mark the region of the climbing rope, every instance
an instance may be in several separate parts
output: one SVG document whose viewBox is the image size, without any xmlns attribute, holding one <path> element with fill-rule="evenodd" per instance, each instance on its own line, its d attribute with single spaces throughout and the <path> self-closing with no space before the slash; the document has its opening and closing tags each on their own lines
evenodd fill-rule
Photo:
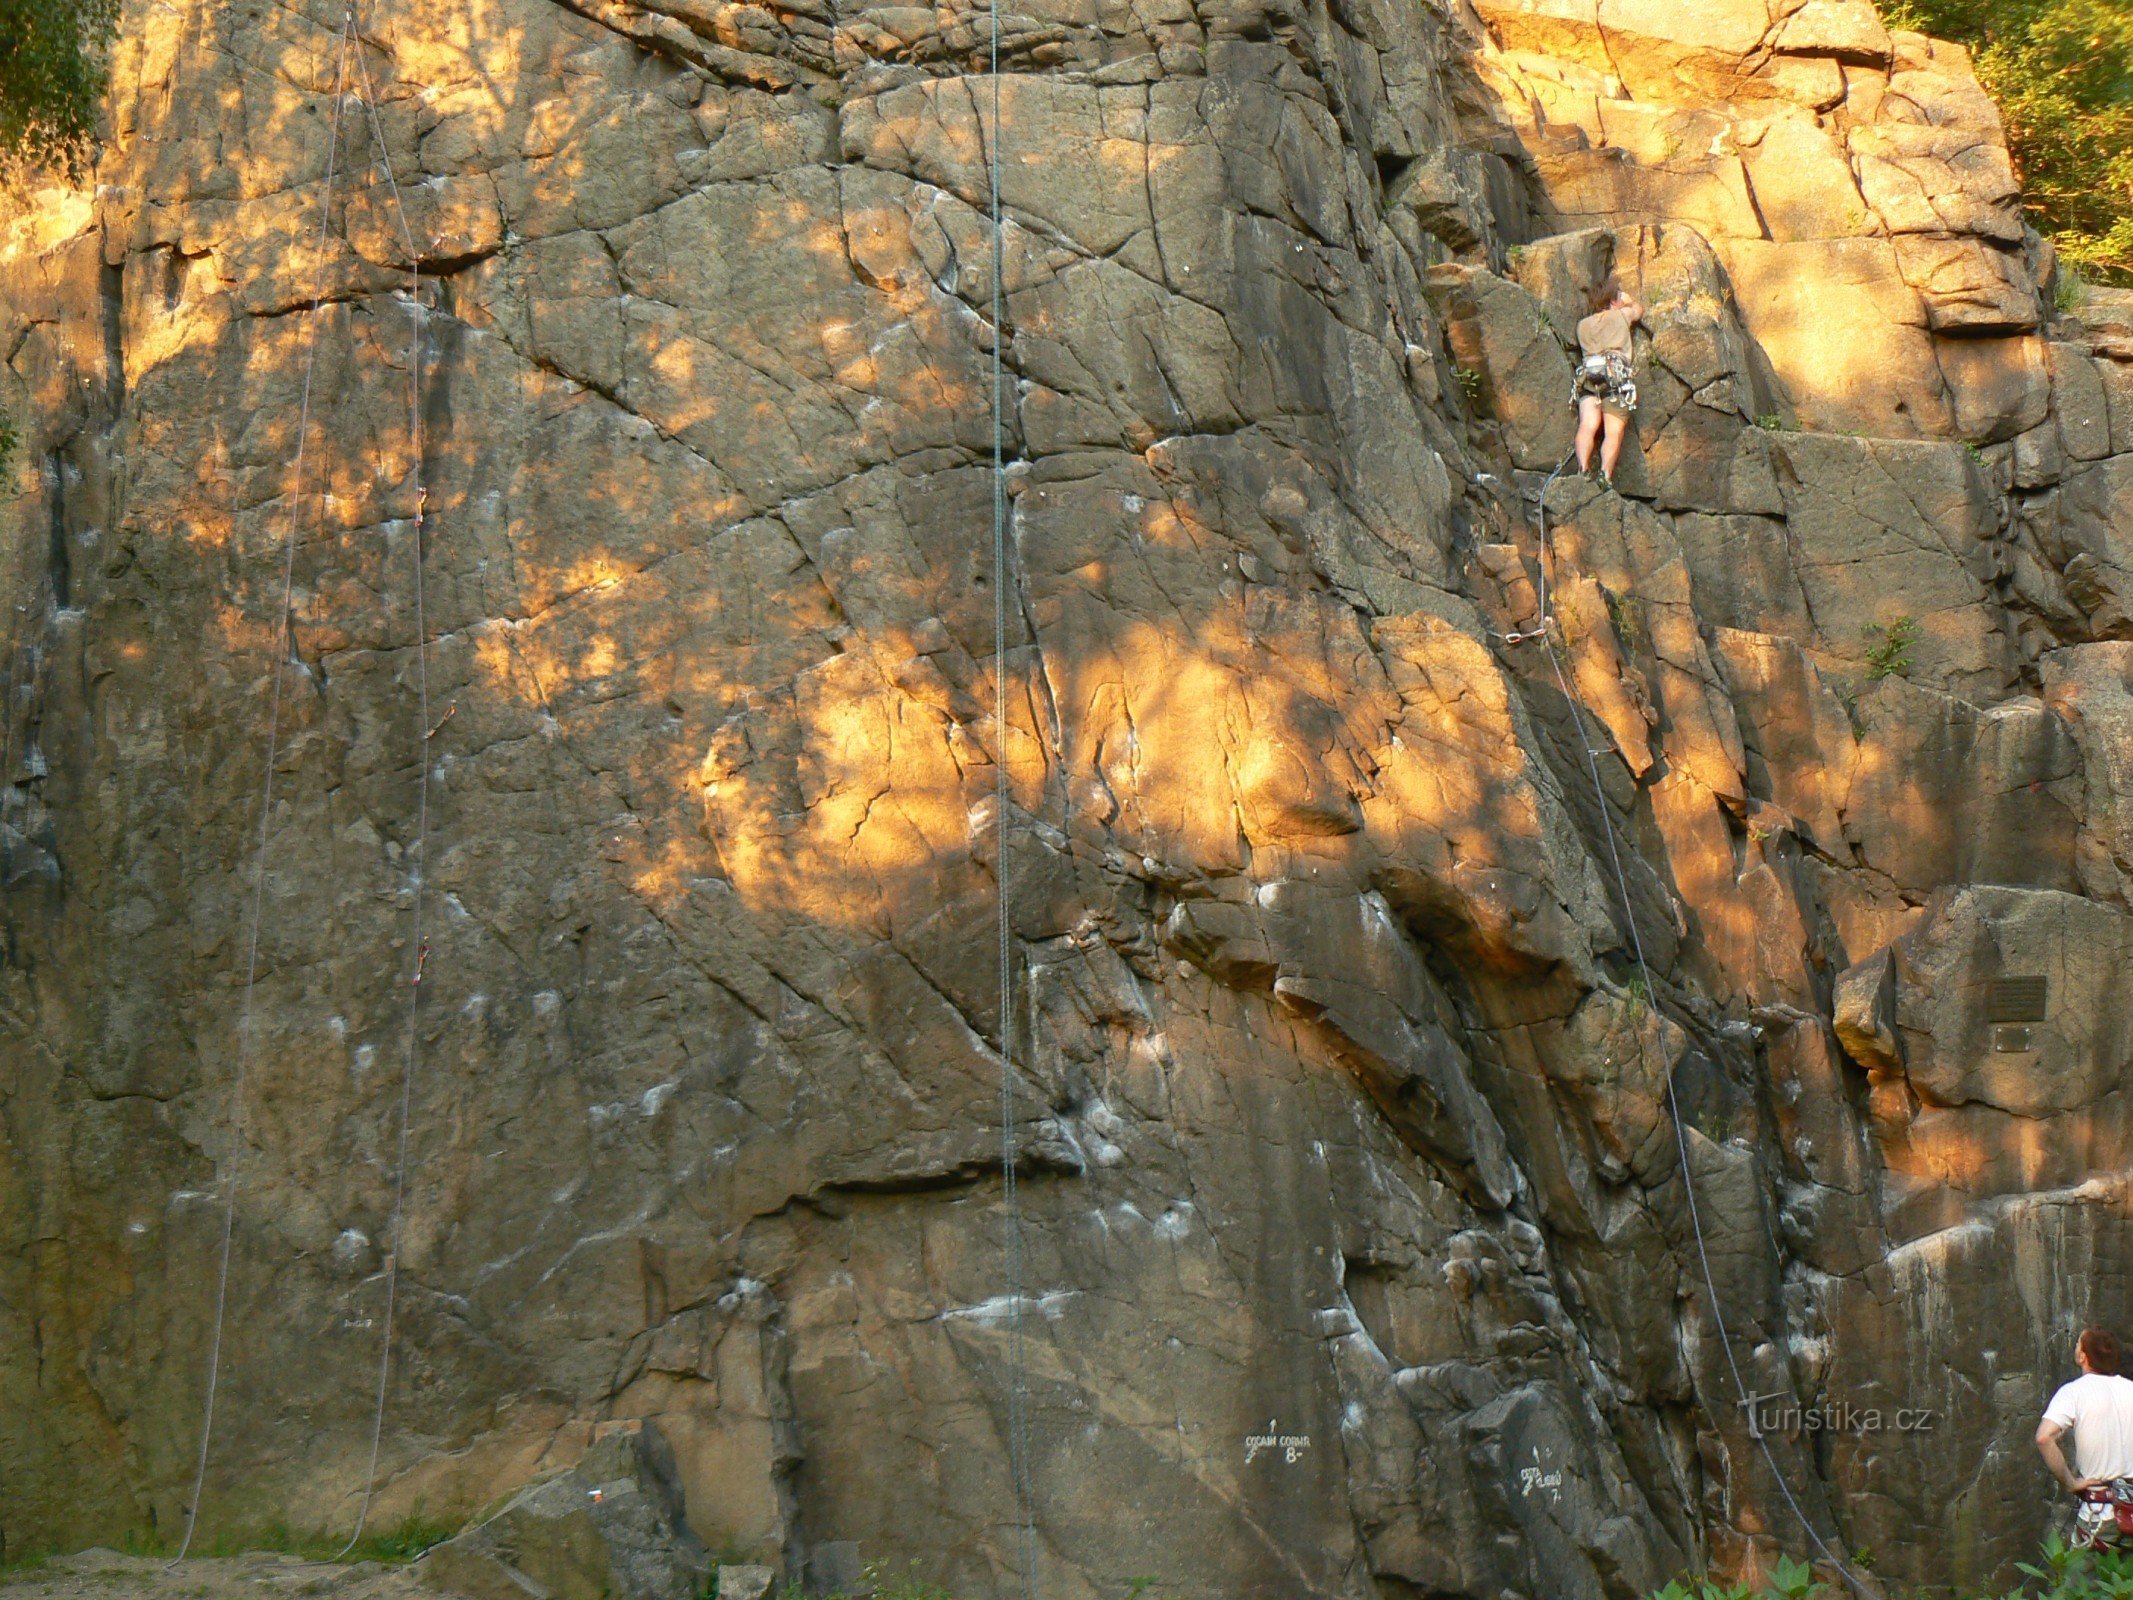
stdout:
<svg viewBox="0 0 2133 1600">
<path fill-rule="evenodd" d="M 306 346 L 289 509 L 283 534 L 281 602 L 277 622 L 269 717 L 238 1034 L 238 1047 L 230 1094 L 233 1165 L 227 1179 L 219 1251 L 216 1294 L 199 1446 L 181 1543 L 174 1561 L 186 1558 L 195 1534 L 213 1440 L 226 1318 L 239 1178 L 233 1159 L 243 1143 L 245 1093 L 253 1045 L 253 1020 L 276 763 L 278 759 L 284 669 L 294 652 L 294 561 L 303 496 L 306 448 L 317 353 L 317 324 L 325 293 L 325 246 L 338 176 L 337 158 L 346 85 L 346 70 L 354 18 L 350 12 L 339 35 L 329 153 L 314 258 L 318 277 L 306 324 Z"/>
<path fill-rule="evenodd" d="M 1700 1274 L 1717 1334 L 1743 1414 L 1748 1416 L 1751 1435 L 1782 1497 L 1818 1552 L 1861 1597 L 1873 1593 L 1851 1566 L 1830 1547 L 1801 1506 L 1765 1435 L 1753 1421 L 1753 1397 L 1738 1365 L 1711 1267 L 1690 1160 L 1689 1148 L 1672 1072 L 1665 1072 L 1665 1100 L 1674 1137 Z M 1644 989 L 1656 1009 L 1658 995 L 1637 924 L 1611 811 L 1600 777 L 1596 750 L 1587 732 L 1583 707 L 1571 690 L 1553 639 L 1546 630 L 1546 580 L 1553 559 L 1547 524 L 1546 491 L 1572 459 L 1568 455 L 1543 484 L 1538 509 L 1542 607 L 1541 641 L 1558 688 L 1571 711 L 1604 833 L 1608 857 Z"/>
<path fill-rule="evenodd" d="M 399 1099 L 393 1199 L 384 1261 L 386 1285 L 370 1446 L 362 1500 L 353 1532 L 337 1558 L 347 1556 L 362 1538 L 373 1505 L 390 1382 L 403 1238 L 413 1087 L 421 1060 L 420 1001 L 430 947 L 423 932 L 430 783 L 429 743 L 443 723 L 431 723 L 424 565 L 427 489 L 423 482 L 422 377 L 423 312 L 420 263 L 389 148 L 378 115 L 366 65 L 358 49 L 357 64 L 362 101 L 377 148 L 408 259 L 408 305 L 410 320 L 408 421 L 411 470 L 416 503 L 412 541 L 413 623 L 417 710 L 414 753 L 418 777 L 415 840 L 411 857 L 410 948 L 412 969 L 407 985 L 407 1021 Z"/>
<path fill-rule="evenodd" d="M 990 287 L 991 355 L 992 509 L 995 689 L 995 794 L 997 873 L 997 972 L 1000 1024 L 1000 1123 L 1008 1310 L 1008 1409 L 1010 1470 L 1016 1504 L 1018 1578 L 1024 1600 L 1039 1595 L 1027 1413 L 1023 1317 L 1024 1267 L 1015 1128 L 1014 1045 L 1015 1022 L 1010 882 L 1008 737 L 1010 708 L 1008 638 L 1009 545 L 1005 471 L 1004 374 L 1004 235 L 1000 144 L 1002 125 L 999 0 L 988 0 L 991 127 L 988 155 L 988 190 L 992 252 Z"/>
</svg>

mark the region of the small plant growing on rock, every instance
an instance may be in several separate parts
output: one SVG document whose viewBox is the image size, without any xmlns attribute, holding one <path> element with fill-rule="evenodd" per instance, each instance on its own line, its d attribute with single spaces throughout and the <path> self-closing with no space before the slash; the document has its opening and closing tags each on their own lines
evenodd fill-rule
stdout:
<svg viewBox="0 0 2133 1600">
<path fill-rule="evenodd" d="M 1625 650 L 1631 653 L 1648 652 L 1650 643 L 1639 612 L 1630 608 L 1625 597 L 1602 585 L 1601 591 L 1613 631 Z"/>
<path fill-rule="evenodd" d="M 1837 682 L 1830 685 L 1842 704 L 1856 740 L 1865 737 L 1865 722 L 1858 703 L 1858 687 L 1853 683 Z"/>
<path fill-rule="evenodd" d="M 4 485 L 6 478 L 12 469 L 14 456 L 19 444 L 19 438 L 12 419 L 5 411 L 0 411 L 0 485 Z"/>
<path fill-rule="evenodd" d="M 1975 463 L 1981 466 L 1987 464 L 1982 448 L 1974 442 L 1966 440 L 1961 442 L 1961 447 L 1965 454 Z"/>
<path fill-rule="evenodd" d="M 1477 404 L 1480 398 L 1481 384 L 1481 375 L 1477 370 L 1461 366 L 1454 366 L 1453 371 L 1454 378 L 1469 405 Z"/>
<path fill-rule="evenodd" d="M 1787 423 L 1786 419 L 1779 413 L 1766 413 L 1755 418 L 1755 425 L 1762 430 L 1772 432 L 1789 432 L 1798 431 L 1796 425 Z"/>
<path fill-rule="evenodd" d="M 2053 286 L 2052 295 L 2054 308 L 2061 313 L 2071 313 L 2081 304 L 2087 293 L 2088 287 L 2079 274 L 2069 269 L 2062 269 L 2056 275 Z"/>
<path fill-rule="evenodd" d="M 1883 625 L 1868 625 L 1865 631 L 1870 641 L 1865 652 L 1869 679 L 1878 680 L 1895 675 L 1907 675 L 1912 665 L 1911 651 L 1922 635 L 1915 617 L 1905 615 Z"/>
</svg>

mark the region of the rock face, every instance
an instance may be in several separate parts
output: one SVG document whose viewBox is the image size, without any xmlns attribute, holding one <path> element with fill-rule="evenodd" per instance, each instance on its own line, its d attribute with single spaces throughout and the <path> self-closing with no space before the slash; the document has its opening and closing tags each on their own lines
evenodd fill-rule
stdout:
<svg viewBox="0 0 2133 1600">
<path fill-rule="evenodd" d="M 877 1560 L 973 1593 L 1006 1592 L 1020 1559 L 1008 1442 L 1023 1415 L 1044 1592 L 1113 1597 L 1146 1575 L 1184 1596 L 1634 1596 L 1688 1565 L 1744 1566 L 1807 1544 L 1773 1470 L 1817 1527 L 1901 1584 L 2004 1578 L 2048 1511 L 2028 1436 L 2081 1323 L 2128 1314 L 2124 986 L 2133 845 L 2133 318 L 2109 295 L 2057 312 L 2048 253 L 2022 229 L 1997 118 L 1958 53 L 1844 1 L 1060 4 L 988 17 L 952 8 L 500 0 L 342 12 L 179 3 L 129 7 L 98 185 L 11 201 L 0 240 L 0 399 L 21 436 L 0 506 L 0 936 L 0 1535 L 9 1551 L 182 1522 L 200 1423 L 225 1196 L 237 1213 L 206 1527 L 348 1526 L 362 1492 L 390 1263 L 398 1307 L 376 1518 L 468 1515 L 581 1460 L 603 1424 L 645 1418 L 671 1441 L 688 1524 L 720 1558 L 820 1583 Z M 1550 472 L 1568 446 L 1566 330 L 1609 270 L 1646 302 L 1637 439 L 1611 492 Z M 1026 1293 L 1008 1293 L 1000 1103 L 1004 1034 Z M 993 354 L 1002 364 L 1008 567 L 993 561 Z M 993 933 L 1005 859 L 1014 1004 L 1003 1012 Z M 403 1074 L 411 1105 L 403 1224 L 393 1232 Z"/>
<path fill-rule="evenodd" d="M 639 1421 L 611 1427 L 570 1470 L 535 1484 L 466 1531 L 424 1552 L 419 1569 L 428 1586 L 466 1600 L 700 1600 L 712 1571 L 705 1550 L 687 1526 L 684 1496 L 673 1451 L 654 1425 Z"/>
</svg>

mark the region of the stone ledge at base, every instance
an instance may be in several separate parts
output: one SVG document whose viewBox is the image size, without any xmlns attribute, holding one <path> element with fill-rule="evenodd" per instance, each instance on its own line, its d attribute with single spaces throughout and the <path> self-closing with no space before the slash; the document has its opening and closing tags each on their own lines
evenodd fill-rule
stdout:
<svg viewBox="0 0 2133 1600">
<path fill-rule="evenodd" d="M 524 1489 L 500 1513 L 428 1552 L 418 1568 L 428 1587 L 469 1600 L 700 1600 L 711 1568 L 707 1551 L 686 1525 L 678 1470 L 670 1445 L 652 1424 L 634 1423 L 601 1436 L 574 1469 Z"/>
</svg>

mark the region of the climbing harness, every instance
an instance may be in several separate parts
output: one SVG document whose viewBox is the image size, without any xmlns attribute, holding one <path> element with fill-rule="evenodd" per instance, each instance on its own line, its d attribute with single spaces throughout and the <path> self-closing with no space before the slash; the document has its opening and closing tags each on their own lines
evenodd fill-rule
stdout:
<svg viewBox="0 0 2133 1600">
<path fill-rule="evenodd" d="M 2133 1478 L 2121 1477 L 2079 1492 L 2072 1543 L 2078 1548 L 2093 1549 L 2108 1546 L 2122 1547 L 2133 1544 Z"/>
<path fill-rule="evenodd" d="M 217 1282 L 200 1437 L 191 1492 L 186 1503 L 184 1532 L 174 1561 L 186 1558 L 195 1534 L 213 1440 L 226 1319 L 239 1176 L 233 1161 L 243 1142 L 244 1100 L 253 1045 L 253 1023 L 275 772 L 278 758 L 284 667 L 293 655 L 294 560 L 304 491 L 304 466 L 317 353 L 317 324 L 325 293 L 324 253 L 338 173 L 337 164 L 348 55 L 355 25 L 352 10 L 344 20 L 338 43 L 331 138 L 315 253 L 319 276 L 306 324 L 306 345 L 289 511 L 284 525 L 282 591 L 277 622 L 270 705 L 235 1065 L 230 1088 L 232 1168 L 227 1176 L 217 1272 Z"/>
<path fill-rule="evenodd" d="M 1557 685 L 1572 714 L 1603 829 L 1608 856 L 1644 992 L 1656 1001 L 1659 992 L 1646 958 L 1609 805 L 1599 771 L 1596 752 L 1586 731 L 1584 709 L 1572 692 L 1554 641 L 1543 632 L 1541 641 Z M 1687 1213 L 1695 1243 L 1698 1267 L 1716 1330 L 1741 1406 L 1752 1406 L 1753 1399 L 1737 1361 L 1716 1286 L 1700 1214 L 1685 1127 L 1671 1072 L 1665 1074 L 1665 1100 L 1681 1173 Z M 1752 1428 L 1751 1435 L 1779 1492 L 1817 1551 L 1862 1598 L 1873 1592 L 1822 1536 L 1800 1504 L 1763 1431 Z M 1552 562 L 1545 485 L 1538 504 L 1540 563 L 1544 574 Z M 1547 481 L 1551 484 L 1573 457 L 1568 455 Z"/>
<path fill-rule="evenodd" d="M 1634 412 L 1638 404 L 1638 393 L 1630 358 L 1616 350 L 1584 355 L 1574 374 L 1571 402 L 1574 406 L 1586 397 L 1619 407 L 1626 412 Z"/>
<path fill-rule="evenodd" d="M 997 879 L 997 969 L 1000 1039 L 1000 1132 L 1007 1287 L 1009 1464 L 1016 1506 L 1018 1580 L 1024 1600 L 1039 1596 L 1027 1412 L 1023 1317 L 1024 1261 L 1015 1136 L 1014 1039 L 1015 1022 L 1010 881 L 1010 790 L 1007 743 L 1010 711 L 1008 636 L 1009 551 L 1005 464 L 1003 343 L 1005 338 L 1004 239 L 1000 142 L 1002 126 L 999 0 L 989 0 L 989 59 L 991 126 L 988 154 L 988 192 L 992 251 L 990 287 L 991 355 L 992 506 L 995 696 L 994 718 Z"/>
</svg>

